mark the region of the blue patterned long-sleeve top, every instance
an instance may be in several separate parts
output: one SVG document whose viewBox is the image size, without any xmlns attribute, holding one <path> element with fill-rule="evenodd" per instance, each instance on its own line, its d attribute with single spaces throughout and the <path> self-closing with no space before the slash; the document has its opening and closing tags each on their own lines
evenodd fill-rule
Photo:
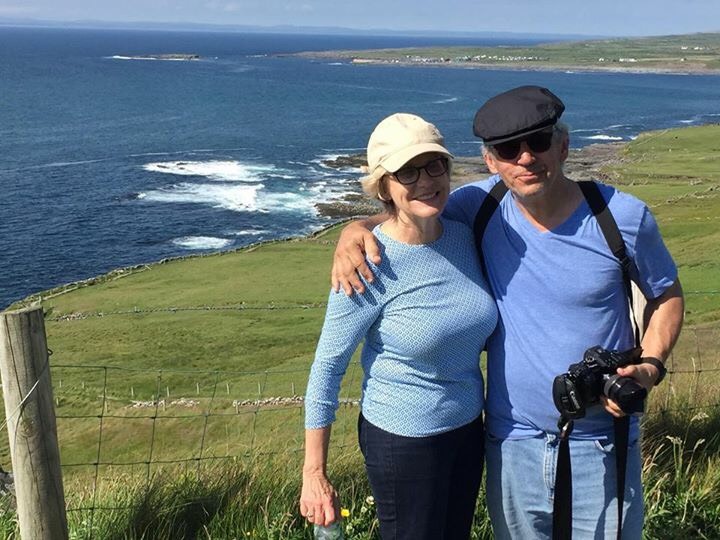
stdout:
<svg viewBox="0 0 720 540">
<path fill-rule="evenodd" d="M 497 324 L 497 309 L 481 272 L 471 230 L 458 222 L 442 219 L 443 233 L 435 242 L 421 245 L 411 245 L 399 242 L 384 234 L 380 226 L 373 230 L 381 248 L 382 262 L 377 266 L 369 263 L 376 277 L 362 295 L 347 296 L 342 293 L 330 293 L 325 321 L 310 374 L 306 397 L 306 429 L 326 427 L 334 421 L 341 381 L 353 353 L 364 338 L 361 360 L 364 373 L 361 404 L 363 414 L 368 421 L 386 431 L 403 436 L 417 437 L 433 435 L 454 429 L 472 421 L 481 413 L 484 400 L 479 358 L 485 342 Z"/>
</svg>

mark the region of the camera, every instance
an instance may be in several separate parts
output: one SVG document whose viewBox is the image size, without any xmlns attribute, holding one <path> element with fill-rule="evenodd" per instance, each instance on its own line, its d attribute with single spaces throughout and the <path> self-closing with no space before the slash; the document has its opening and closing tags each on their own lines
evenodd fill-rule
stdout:
<svg viewBox="0 0 720 540">
<path fill-rule="evenodd" d="M 638 363 L 642 349 L 638 348 L 623 352 L 603 349 L 600 345 L 585 350 L 582 361 L 569 366 L 567 373 L 555 377 L 553 384 L 553 397 L 555 405 L 565 419 L 575 419 L 585 417 L 586 408 L 598 403 L 602 395 L 616 402 L 626 414 L 641 413 L 644 408 L 644 400 L 647 395 L 647 390 L 632 378 L 619 376 L 616 372 L 619 367 Z"/>
</svg>

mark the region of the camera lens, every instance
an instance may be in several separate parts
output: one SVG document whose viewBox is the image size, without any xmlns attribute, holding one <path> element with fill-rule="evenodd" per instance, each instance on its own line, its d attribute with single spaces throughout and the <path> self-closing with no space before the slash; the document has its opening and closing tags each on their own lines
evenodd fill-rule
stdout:
<svg viewBox="0 0 720 540">
<path fill-rule="evenodd" d="M 626 414 L 638 413 L 644 411 L 644 400 L 647 395 L 647 390 L 632 378 L 614 375 L 607 378 L 604 385 L 604 395 L 617 403 Z"/>
</svg>

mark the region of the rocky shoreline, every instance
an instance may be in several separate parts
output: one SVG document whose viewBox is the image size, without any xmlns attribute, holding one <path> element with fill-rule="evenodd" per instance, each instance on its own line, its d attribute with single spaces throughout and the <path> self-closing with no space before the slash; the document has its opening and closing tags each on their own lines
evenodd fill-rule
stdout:
<svg viewBox="0 0 720 540">
<path fill-rule="evenodd" d="M 353 65 L 362 66 L 366 65 L 395 67 L 402 66 L 437 68 L 523 71 L 552 72 L 603 73 L 661 74 L 666 75 L 720 75 L 720 69 L 708 67 L 704 65 L 689 63 L 680 65 L 671 63 L 650 67 L 643 67 L 632 64 L 598 65 L 562 63 L 554 63 L 542 64 L 536 61 L 520 62 L 498 62 L 464 61 L 460 62 L 437 59 L 430 61 L 422 61 L 402 59 L 389 59 L 346 57 L 336 52 L 332 54 L 322 52 L 296 53 L 294 55 L 308 58 L 346 61 Z"/>
<path fill-rule="evenodd" d="M 621 159 L 621 151 L 625 143 L 613 143 L 593 144 L 580 149 L 571 150 L 565 165 L 565 173 L 574 180 L 583 180 L 594 179 L 608 182 L 610 178 L 602 171 L 606 166 L 618 163 Z M 368 198 L 362 191 L 358 181 L 356 193 L 348 194 L 339 200 L 315 205 L 318 212 L 321 216 L 338 219 L 370 215 L 378 212 L 382 209 L 379 203 Z M 456 188 L 466 183 L 485 178 L 490 174 L 481 157 L 457 157 L 454 161 L 451 188 Z M 361 176 L 360 168 L 365 162 L 365 156 L 360 155 L 342 156 L 336 159 L 324 161 L 324 165 L 335 169 L 353 167 L 358 170 L 358 180 Z"/>
</svg>

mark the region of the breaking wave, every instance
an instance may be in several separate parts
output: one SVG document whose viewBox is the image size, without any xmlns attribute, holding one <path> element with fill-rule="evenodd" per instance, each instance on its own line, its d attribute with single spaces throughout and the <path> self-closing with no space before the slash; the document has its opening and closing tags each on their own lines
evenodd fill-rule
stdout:
<svg viewBox="0 0 720 540">
<path fill-rule="evenodd" d="M 185 176 L 202 176 L 213 180 L 228 181 L 259 182 L 268 174 L 286 174 L 288 171 L 280 170 L 272 165 L 252 165 L 236 161 L 209 160 L 211 161 L 173 161 L 149 163 L 142 166 L 145 171 Z"/>
<path fill-rule="evenodd" d="M 596 135 L 593 135 L 585 137 L 582 138 L 590 140 L 613 141 L 622 141 L 624 138 L 620 136 L 615 136 L 600 134 Z"/>
<path fill-rule="evenodd" d="M 194 250 L 223 249 L 228 247 L 234 242 L 228 239 L 208 236 L 186 236 L 178 238 L 172 240 L 172 243 L 177 246 L 185 249 Z"/>
</svg>

